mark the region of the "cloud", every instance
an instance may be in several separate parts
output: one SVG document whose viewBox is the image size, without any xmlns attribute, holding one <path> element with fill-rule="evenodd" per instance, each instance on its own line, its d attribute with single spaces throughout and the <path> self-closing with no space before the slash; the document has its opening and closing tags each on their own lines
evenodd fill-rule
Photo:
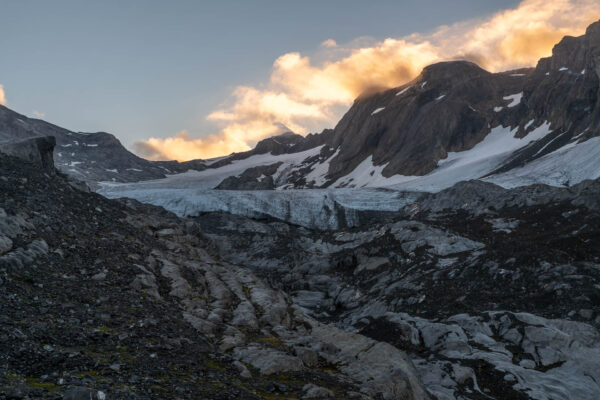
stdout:
<svg viewBox="0 0 600 400">
<path fill-rule="evenodd" d="M 161 160 L 177 160 L 182 161 L 200 158 L 210 158 L 238 151 L 248 150 L 250 147 L 244 144 L 244 142 L 239 143 L 232 138 L 222 135 L 210 135 L 201 139 L 191 137 L 187 131 L 181 131 L 173 137 L 164 139 L 160 138 L 151 138 L 145 141 L 134 143 L 134 151 L 141 156 L 147 159 L 156 161 Z"/>
<path fill-rule="evenodd" d="M 32 110 L 32 115 L 36 118 L 41 119 L 45 117 L 45 113 L 35 110 L 33 112 Z"/>
<path fill-rule="evenodd" d="M 566 35 L 582 35 L 587 26 L 600 17 L 600 3 L 596 0 L 524 0 L 516 8 L 502 11 L 486 18 L 466 21 L 449 26 L 440 27 L 430 34 L 413 34 L 403 38 L 390 38 L 377 42 L 360 37 L 347 46 L 339 45 L 330 38 L 321 44 L 319 52 L 323 62 L 315 64 L 309 56 L 295 52 L 284 54 L 275 60 L 269 82 L 258 87 L 240 86 L 234 90 L 227 104 L 211 113 L 207 118 L 219 126 L 221 132 L 196 140 L 186 133 L 167 139 L 150 139 L 144 143 L 154 149 L 156 157 L 177 159 L 206 158 L 249 149 L 256 141 L 278 132 L 277 123 L 284 124 L 297 133 L 303 134 L 333 126 L 356 97 L 366 91 L 399 86 L 415 78 L 426 65 L 439 61 L 454 59 L 468 59 L 493 72 L 534 65 L 539 58 L 551 55 L 552 46 Z"/>
<path fill-rule="evenodd" d="M 0 105 L 6 105 L 6 100 L 4 88 L 2 84 L 0 84 Z"/>
<path fill-rule="evenodd" d="M 333 39 L 332 40 L 331 38 L 326 40 L 321 43 L 321 46 L 326 47 L 335 47 L 337 46 L 337 42 Z"/>
</svg>

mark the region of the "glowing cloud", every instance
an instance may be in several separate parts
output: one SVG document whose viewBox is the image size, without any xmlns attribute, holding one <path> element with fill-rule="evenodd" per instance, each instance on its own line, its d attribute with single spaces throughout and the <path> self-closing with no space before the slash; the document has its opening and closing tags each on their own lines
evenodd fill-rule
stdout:
<svg viewBox="0 0 600 400">
<path fill-rule="evenodd" d="M 269 83 L 260 88 L 241 86 L 234 90 L 228 106 L 214 111 L 207 118 L 221 127 L 220 133 L 196 140 L 185 133 L 166 139 L 153 138 L 138 145 L 138 149 L 152 149 L 152 159 L 177 159 L 206 158 L 249 149 L 256 141 L 279 132 L 278 124 L 285 124 L 293 131 L 301 134 L 333 126 L 343 112 L 359 94 L 369 90 L 396 87 L 416 77 L 426 65 L 442 60 L 457 59 L 470 59 L 492 72 L 535 65 L 539 58 L 551 55 L 552 46 L 566 35 L 582 35 L 587 26 L 600 17 L 600 3 L 596 0 L 524 0 L 516 8 L 497 13 L 487 18 L 467 21 L 450 26 L 444 26 L 427 35 L 415 34 L 402 38 L 389 38 L 372 45 L 346 48 L 329 39 L 320 45 L 328 61 L 318 65 L 311 63 L 310 57 L 297 53 L 286 53 L 275 60 Z"/>
<path fill-rule="evenodd" d="M 0 105 L 6 105 L 6 100 L 4 88 L 2 84 L 0 84 Z"/>
<path fill-rule="evenodd" d="M 158 138 L 151 138 L 145 141 L 136 143 L 134 146 L 136 152 L 143 157 L 150 160 L 177 160 L 181 161 L 199 158 L 209 158 L 242 150 L 249 150 L 248 146 L 244 147 L 244 142 L 239 143 L 223 134 L 219 135 L 211 135 L 202 139 L 195 139 L 191 137 L 187 131 L 183 131 L 172 137 L 164 139 Z"/>
<path fill-rule="evenodd" d="M 45 117 L 45 113 L 35 110 L 33 112 L 32 110 L 32 115 L 36 118 L 40 119 Z"/>
</svg>

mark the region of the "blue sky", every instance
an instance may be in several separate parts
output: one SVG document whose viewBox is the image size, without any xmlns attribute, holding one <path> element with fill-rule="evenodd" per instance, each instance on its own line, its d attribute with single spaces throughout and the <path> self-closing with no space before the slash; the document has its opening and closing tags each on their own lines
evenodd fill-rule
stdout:
<svg viewBox="0 0 600 400">
<path fill-rule="evenodd" d="M 43 113 L 45 120 L 76 131 L 106 131 L 116 134 L 129 148 L 134 142 L 150 137 L 168 137 L 186 129 L 193 138 L 214 133 L 220 128 L 205 119 L 208 114 L 222 106 L 237 85 L 249 85 L 259 87 L 269 80 L 274 60 L 283 54 L 296 51 L 306 55 L 318 53 L 320 43 L 331 38 L 339 44 L 349 43 L 360 37 L 369 37 L 376 41 L 390 37 L 400 38 L 415 32 L 426 34 L 440 26 L 491 15 L 499 10 L 518 6 L 519 2 L 506 0 L 404 1 L 172 1 L 18 1 L 0 0 L 0 83 L 4 86 L 8 107 L 29 116 L 35 111 Z"/>
</svg>

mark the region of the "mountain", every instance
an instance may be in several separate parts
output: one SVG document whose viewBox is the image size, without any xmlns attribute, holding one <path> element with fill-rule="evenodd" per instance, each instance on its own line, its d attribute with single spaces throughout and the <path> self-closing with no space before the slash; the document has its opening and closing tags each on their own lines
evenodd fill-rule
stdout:
<svg viewBox="0 0 600 400">
<path fill-rule="evenodd" d="M 600 107 L 598 103 L 600 64 L 600 22 L 595 22 L 582 37 L 566 37 L 554 47 L 552 56 L 539 61 L 537 67 L 499 73 L 489 73 L 472 63 L 464 61 L 443 62 L 426 67 L 414 81 L 400 87 L 360 96 L 333 130 L 301 138 L 296 136 L 293 144 L 276 145 L 272 137 L 259 143 L 254 150 L 225 157 L 207 167 L 214 170 L 195 175 L 193 183 L 206 187 L 232 190 L 356 187 L 393 187 L 404 190 L 431 191 L 442 190 L 462 180 L 483 179 L 509 186 L 543 183 L 558 185 L 568 185 L 600 176 L 600 165 L 592 160 L 600 153 Z M 583 158 L 591 159 L 584 171 L 571 161 Z"/>
<path fill-rule="evenodd" d="M 498 170 L 505 171 L 544 156 L 577 139 L 581 141 L 600 135 L 600 107 L 598 103 L 600 64 L 600 21 L 588 27 L 585 35 L 577 38 L 566 37 L 554 47 L 552 57 L 540 60 L 536 68 L 492 74 L 471 63 L 462 61 L 439 63 L 425 68 L 419 77 L 405 86 L 358 99 L 336 127 L 330 145 L 341 150 L 331 161 L 327 177 L 338 178 L 349 173 L 369 155 L 375 166 L 385 165 L 382 176 L 403 175 L 425 175 L 432 172 L 451 153 L 461 152 L 471 149 L 483 140 L 498 126 L 508 127 L 515 138 L 523 138 L 544 124 L 548 124 L 550 132 L 526 148 L 512 155 Z"/>
<path fill-rule="evenodd" d="M 184 172 L 191 168 L 198 169 L 204 169 L 204 161 L 198 160 L 182 163 L 176 161 L 160 162 L 152 162 L 136 156 L 124 148 L 118 139 L 112 134 L 101 132 L 91 133 L 73 132 L 41 120 L 29 118 L 0 105 L 0 146 L 6 147 L 12 142 L 17 142 L 31 138 L 53 136 L 55 140 L 54 164 L 62 172 L 75 178 L 89 183 L 96 187 L 96 183 L 102 181 L 125 182 L 164 178 L 168 173 Z"/>
<path fill-rule="evenodd" d="M 334 128 L 304 137 L 289 132 L 260 141 L 253 150 L 211 160 L 149 162 L 129 153 L 114 136 L 106 133 L 74 133 L 39 120 L 29 119 L 0 106 L 0 141 L 15 140 L 37 136 L 56 136 L 55 165 L 63 172 L 96 185 L 99 181 L 130 182 L 164 178 L 165 174 L 182 173 L 189 170 L 204 171 L 210 178 L 211 188 L 238 190 L 380 186 L 398 185 L 407 190 L 432 191 L 441 190 L 461 180 L 499 177 L 497 183 L 507 182 L 505 173 L 518 170 L 524 184 L 535 183 L 540 174 L 531 175 L 526 166 L 540 167 L 535 162 L 557 156 L 553 170 L 545 172 L 562 177 L 546 183 L 564 185 L 600 175 L 598 167 L 589 169 L 591 175 L 581 176 L 571 169 L 561 170 L 563 151 L 569 151 L 571 158 L 580 157 L 579 143 L 598 149 L 597 140 L 589 140 L 600 136 L 599 76 L 600 72 L 600 22 L 595 22 L 582 37 L 565 37 L 555 46 L 551 57 L 540 60 L 535 68 L 496 73 L 489 73 L 472 63 L 464 61 L 443 62 L 426 67 L 414 81 L 400 87 L 360 96 Z"/>
</svg>

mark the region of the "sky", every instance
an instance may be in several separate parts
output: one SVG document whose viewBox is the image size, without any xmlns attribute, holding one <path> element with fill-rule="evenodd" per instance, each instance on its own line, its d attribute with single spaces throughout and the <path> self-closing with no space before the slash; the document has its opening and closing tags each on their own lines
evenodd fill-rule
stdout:
<svg viewBox="0 0 600 400">
<path fill-rule="evenodd" d="M 288 130 L 303 134 L 333 127 L 357 96 L 368 90 L 400 86 L 416 77 L 424 65 L 448 59 L 468 59 L 493 72 L 534 65 L 539 57 L 550 55 L 552 46 L 564 35 L 583 35 L 586 25 L 600 18 L 599 0 L 501 0 L 407 1 L 365 0 L 277 1 L 273 0 L 215 1 L 114 0 L 92 1 L 0 0 L 0 103 L 20 113 L 45 120 L 74 131 L 92 132 L 103 131 L 115 134 L 129 150 L 150 159 L 178 159 L 209 158 L 251 148 L 259 139 Z"/>
</svg>

